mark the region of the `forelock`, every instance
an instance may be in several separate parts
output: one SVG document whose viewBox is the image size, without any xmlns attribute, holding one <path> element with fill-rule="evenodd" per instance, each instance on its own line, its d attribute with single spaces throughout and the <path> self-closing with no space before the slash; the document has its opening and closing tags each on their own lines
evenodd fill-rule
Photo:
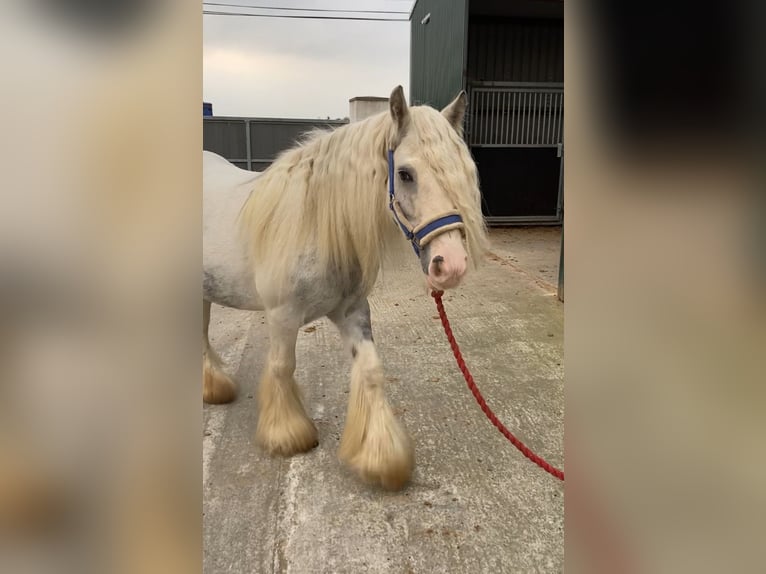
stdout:
<svg viewBox="0 0 766 574">
<path fill-rule="evenodd" d="M 487 245 L 486 229 L 481 209 L 481 200 L 477 169 L 470 152 L 463 139 L 439 111 L 425 106 L 415 106 L 410 108 L 412 136 L 417 138 L 416 152 L 427 164 L 441 189 L 447 194 L 463 217 L 471 258 L 476 264 L 482 257 Z"/>
<path fill-rule="evenodd" d="M 418 139 L 418 144 L 430 147 L 446 146 L 449 143 L 457 143 L 460 141 L 457 133 L 442 114 L 433 108 L 426 106 L 415 106 L 410 109 L 412 125 Z"/>
<path fill-rule="evenodd" d="M 426 106 L 416 106 L 411 109 L 411 121 L 412 137 L 416 138 L 416 153 L 429 165 L 442 185 L 447 184 L 448 188 L 455 184 L 464 185 L 463 177 L 473 178 L 475 167 L 468 150 L 462 138 L 438 110 Z"/>
</svg>

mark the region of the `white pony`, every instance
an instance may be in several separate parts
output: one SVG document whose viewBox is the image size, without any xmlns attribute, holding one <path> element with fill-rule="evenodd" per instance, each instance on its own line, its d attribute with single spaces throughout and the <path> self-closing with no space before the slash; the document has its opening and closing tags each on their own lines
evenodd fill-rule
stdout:
<svg viewBox="0 0 766 574">
<path fill-rule="evenodd" d="M 294 378 L 296 337 L 301 326 L 325 315 L 336 325 L 353 358 L 347 418 L 339 449 L 339 458 L 365 479 L 396 490 L 409 481 L 414 463 L 411 440 L 385 398 L 383 370 L 372 337 L 368 296 L 376 280 L 386 248 L 402 230 L 411 237 L 430 288 L 441 290 L 457 286 L 470 263 L 477 264 L 486 246 L 486 230 L 481 210 L 476 167 L 461 134 L 467 98 L 463 91 L 441 113 L 428 106 L 408 107 L 401 86 L 391 93 L 388 112 L 331 131 L 312 134 L 305 142 L 284 153 L 262 174 L 238 169 L 216 154 L 204 152 L 204 269 L 203 400 L 209 404 L 233 401 L 237 389 L 209 344 L 208 335 L 211 302 L 240 309 L 265 310 L 270 334 L 270 349 L 257 394 L 259 414 L 255 440 L 266 452 L 288 456 L 317 446 L 317 429 L 306 413 Z"/>
</svg>

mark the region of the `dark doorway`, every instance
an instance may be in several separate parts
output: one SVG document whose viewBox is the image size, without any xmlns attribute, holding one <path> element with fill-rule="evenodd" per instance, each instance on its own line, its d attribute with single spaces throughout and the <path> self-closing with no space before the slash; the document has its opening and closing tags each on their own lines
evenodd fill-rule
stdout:
<svg viewBox="0 0 766 574">
<path fill-rule="evenodd" d="M 484 215 L 502 222 L 502 218 L 526 218 L 549 217 L 553 218 L 557 217 L 559 181 L 561 161 L 556 148 L 486 148 L 474 147 L 472 152 L 478 168 L 483 199 Z"/>
</svg>

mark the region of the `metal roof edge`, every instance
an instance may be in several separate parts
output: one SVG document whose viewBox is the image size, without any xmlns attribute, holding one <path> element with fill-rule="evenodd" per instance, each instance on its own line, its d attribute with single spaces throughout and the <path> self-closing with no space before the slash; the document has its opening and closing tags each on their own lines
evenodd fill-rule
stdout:
<svg viewBox="0 0 766 574">
<path fill-rule="evenodd" d="M 411 21 L 413 13 L 414 13 L 416 7 L 419 0 L 415 0 L 415 1 L 413 4 L 409 14 L 408 20 Z"/>
</svg>

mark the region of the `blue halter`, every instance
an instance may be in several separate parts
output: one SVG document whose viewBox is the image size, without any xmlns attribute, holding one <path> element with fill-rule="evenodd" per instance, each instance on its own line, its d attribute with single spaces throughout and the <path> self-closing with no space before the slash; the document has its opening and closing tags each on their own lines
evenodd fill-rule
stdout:
<svg viewBox="0 0 766 574">
<path fill-rule="evenodd" d="M 457 211 L 452 211 L 442 214 L 415 227 L 411 225 L 402 211 L 394 192 L 394 150 L 388 150 L 388 159 L 389 199 L 389 206 L 397 223 L 406 237 L 411 243 L 415 253 L 419 258 L 421 249 L 437 235 L 453 229 L 462 229 L 464 225 L 461 217 Z"/>
</svg>

